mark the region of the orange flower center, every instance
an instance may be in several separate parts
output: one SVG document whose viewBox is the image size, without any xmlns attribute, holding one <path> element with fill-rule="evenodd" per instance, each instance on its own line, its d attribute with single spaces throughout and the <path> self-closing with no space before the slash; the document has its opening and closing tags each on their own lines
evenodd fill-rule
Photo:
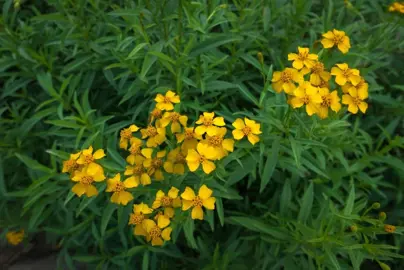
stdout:
<svg viewBox="0 0 404 270">
<path fill-rule="evenodd" d="M 140 213 L 141 214 L 131 214 L 130 217 L 129 224 L 134 225 L 136 225 L 141 224 L 144 219 L 144 215 Z"/>
<path fill-rule="evenodd" d="M 328 82 L 323 80 L 322 79 L 319 85 L 320 88 L 328 88 L 329 86 Z"/>
<path fill-rule="evenodd" d="M 94 181 L 94 180 L 92 176 L 84 176 L 82 177 L 80 182 L 85 185 L 91 185 Z"/>
<path fill-rule="evenodd" d="M 120 192 L 126 189 L 123 182 L 117 182 L 114 189 L 115 192 Z"/>
<path fill-rule="evenodd" d="M 250 127 L 246 126 L 242 129 L 242 132 L 247 136 L 252 133 L 250 132 L 252 131 Z"/>
<path fill-rule="evenodd" d="M 129 150 L 132 155 L 139 155 L 141 152 L 140 145 L 132 145 Z"/>
<path fill-rule="evenodd" d="M 333 41 L 333 43 L 339 45 L 337 44 L 343 43 L 343 41 L 344 35 L 334 34 Z"/>
<path fill-rule="evenodd" d="M 331 97 L 327 96 L 322 96 L 322 101 L 321 106 L 326 107 L 330 107 L 331 103 Z"/>
<path fill-rule="evenodd" d="M 352 73 L 351 69 L 348 68 L 348 69 L 342 71 L 342 75 L 347 78 L 352 75 Z"/>
<path fill-rule="evenodd" d="M 134 167 L 133 168 L 133 174 L 138 175 L 142 174 L 144 170 L 143 165 L 138 165 Z"/>
<path fill-rule="evenodd" d="M 290 71 L 286 70 L 287 71 L 283 71 L 281 74 L 281 81 L 285 83 L 287 83 L 291 81 L 293 76 L 292 77 L 292 73 Z"/>
<path fill-rule="evenodd" d="M 154 226 L 150 231 L 149 234 L 153 239 L 158 238 L 161 236 L 161 230 L 158 226 Z"/>
<path fill-rule="evenodd" d="M 150 127 L 147 127 L 146 131 L 146 135 L 149 137 L 153 137 L 157 135 L 158 133 L 156 128 L 152 126 L 148 126 Z"/>
<path fill-rule="evenodd" d="M 180 114 L 176 112 L 173 112 L 170 116 L 170 120 L 173 122 L 178 122 L 179 120 Z"/>
<path fill-rule="evenodd" d="M 302 61 L 306 60 L 308 56 L 308 52 L 304 51 L 305 52 L 299 52 L 298 57 L 298 59 Z"/>
<path fill-rule="evenodd" d="M 163 164 L 163 160 L 159 158 L 154 158 L 152 161 L 152 167 L 156 169 L 160 168 Z"/>
<path fill-rule="evenodd" d="M 311 70 L 313 74 L 318 74 L 324 71 L 324 64 L 320 62 L 317 62 L 312 68 Z"/>
<path fill-rule="evenodd" d="M 124 139 L 130 139 L 132 137 L 132 133 L 130 129 L 128 128 L 121 130 L 120 133 L 120 137 Z"/>
<path fill-rule="evenodd" d="M 392 225 L 386 225 L 388 224 L 384 225 L 384 229 L 386 232 L 391 233 L 395 232 L 396 228 L 396 227 Z"/>
<path fill-rule="evenodd" d="M 177 154 L 175 160 L 176 163 L 185 163 L 186 158 L 181 152 Z"/>
<path fill-rule="evenodd" d="M 213 119 L 208 118 L 204 118 L 203 123 L 204 126 L 211 126 L 213 123 Z"/>
<path fill-rule="evenodd" d="M 186 130 L 184 133 L 185 139 L 188 140 L 193 139 L 194 137 L 194 132 L 189 130 Z"/>
<path fill-rule="evenodd" d="M 171 103 L 171 99 L 169 97 L 165 96 L 163 102 L 164 103 Z"/>
<path fill-rule="evenodd" d="M 85 164 L 89 164 L 93 162 L 94 161 L 94 157 L 90 154 L 91 155 L 84 155 L 85 163 Z"/>
<path fill-rule="evenodd" d="M 161 118 L 162 114 L 162 111 L 158 109 L 154 109 L 151 113 L 151 115 L 155 118 Z"/>
<path fill-rule="evenodd" d="M 167 196 L 163 196 L 161 199 L 161 203 L 163 207 L 168 207 L 172 205 L 173 199 Z"/>
<path fill-rule="evenodd" d="M 208 144 L 212 146 L 217 147 L 221 146 L 223 141 L 223 137 L 222 137 L 218 135 L 215 135 L 210 137 L 206 140 L 208 140 Z"/>
<path fill-rule="evenodd" d="M 73 172 L 79 168 L 79 164 L 77 164 L 75 160 L 69 159 L 71 160 L 67 160 L 65 163 L 65 166 L 67 170 L 67 171 L 72 172 Z"/>
<path fill-rule="evenodd" d="M 358 105 L 363 101 L 358 97 L 352 97 L 353 102 L 356 106 L 360 106 Z"/>
<path fill-rule="evenodd" d="M 199 196 L 195 196 L 195 197 L 192 201 L 192 205 L 195 207 L 202 207 L 203 203 L 200 197 Z"/>
<path fill-rule="evenodd" d="M 200 155 L 199 158 L 199 163 L 201 164 L 207 160 L 204 156 Z"/>
<path fill-rule="evenodd" d="M 302 99 L 303 103 L 307 105 L 308 104 L 310 103 L 310 97 L 307 95 L 305 95 Z"/>
</svg>

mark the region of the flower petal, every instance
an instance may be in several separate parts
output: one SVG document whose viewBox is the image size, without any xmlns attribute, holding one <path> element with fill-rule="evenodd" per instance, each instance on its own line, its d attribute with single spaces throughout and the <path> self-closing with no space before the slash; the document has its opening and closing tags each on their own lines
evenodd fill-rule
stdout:
<svg viewBox="0 0 404 270">
<path fill-rule="evenodd" d="M 181 198 L 185 199 L 186 200 L 192 201 L 195 197 L 196 196 L 194 191 L 190 187 L 186 187 L 184 192 L 181 194 Z"/>
<path fill-rule="evenodd" d="M 170 234 L 171 236 L 172 228 L 170 227 L 166 228 L 162 231 L 161 237 L 166 241 L 172 240 L 171 239 Z"/>
<path fill-rule="evenodd" d="M 192 219 L 196 219 L 203 220 L 204 216 L 204 214 L 202 208 L 203 207 L 197 206 L 193 208 L 192 211 L 191 215 Z"/>
<path fill-rule="evenodd" d="M 198 195 L 202 200 L 209 198 L 212 194 L 214 192 L 205 185 L 202 185 L 199 190 Z"/>
<path fill-rule="evenodd" d="M 103 149 L 98 149 L 93 155 L 94 159 L 100 159 L 106 156 L 105 155 L 105 154 Z"/>
<path fill-rule="evenodd" d="M 203 200 L 203 205 L 206 209 L 213 210 L 215 209 L 215 204 L 216 198 L 212 197 L 208 198 Z"/>
</svg>

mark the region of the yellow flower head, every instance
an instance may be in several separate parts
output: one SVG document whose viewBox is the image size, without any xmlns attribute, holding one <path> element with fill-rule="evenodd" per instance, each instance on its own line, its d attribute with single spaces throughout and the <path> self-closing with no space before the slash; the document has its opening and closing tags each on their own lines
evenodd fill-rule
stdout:
<svg viewBox="0 0 404 270">
<path fill-rule="evenodd" d="M 164 164 L 164 168 L 166 172 L 176 174 L 180 174 L 180 175 L 184 174 L 185 170 L 184 164 L 186 163 L 186 154 L 187 152 L 179 147 L 177 147 L 169 152 L 167 156 L 167 160 Z"/>
<path fill-rule="evenodd" d="M 189 168 L 192 172 L 196 171 L 199 167 L 201 164 L 203 170 L 206 174 L 210 174 L 211 172 L 215 170 L 216 166 L 215 165 L 211 160 L 215 160 L 217 158 L 213 154 L 208 151 L 207 146 L 206 144 L 198 143 L 196 150 L 192 149 L 189 150 L 186 158 L 187 164 Z"/>
<path fill-rule="evenodd" d="M 121 182 L 120 172 L 114 176 L 114 177 L 107 180 L 107 185 L 106 192 L 113 192 L 113 194 L 110 199 L 112 203 L 118 204 L 127 205 L 128 202 L 134 199 L 133 195 L 127 191 L 126 190 L 126 189 L 136 187 L 140 184 L 137 182 L 132 178 L 128 178 L 123 182 Z"/>
<path fill-rule="evenodd" d="M 365 113 L 368 107 L 368 104 L 363 100 L 367 98 L 367 93 L 360 92 L 355 88 L 350 88 L 349 93 L 350 94 L 344 94 L 342 97 L 342 103 L 346 105 L 348 105 L 348 111 L 354 114 L 358 113 L 358 108 L 363 112 L 361 113 Z"/>
<path fill-rule="evenodd" d="M 199 190 L 197 197 L 194 191 L 190 187 L 186 187 L 185 191 L 180 195 L 183 200 L 182 210 L 185 211 L 193 207 L 191 215 L 192 219 L 196 219 L 203 220 L 204 216 L 203 209 L 202 211 L 202 206 L 209 210 L 215 210 L 215 204 L 216 198 L 212 196 L 213 191 L 206 186 L 207 185 L 202 185 Z"/>
<path fill-rule="evenodd" d="M 174 215 L 174 210 L 173 208 L 181 207 L 181 200 L 179 196 L 178 195 L 179 190 L 172 186 L 167 195 L 161 190 L 159 190 L 156 194 L 156 198 L 152 205 L 152 208 L 155 209 L 162 207 L 166 208 L 165 209 L 165 213 L 163 213 L 171 219 Z"/>
<path fill-rule="evenodd" d="M 330 80 L 331 76 L 329 72 L 325 70 L 324 64 L 318 61 L 314 63 L 314 64 L 310 70 L 311 73 L 310 78 L 310 83 L 315 86 L 319 86 L 323 83 L 321 82 L 327 82 Z"/>
<path fill-rule="evenodd" d="M 22 242 L 25 233 L 24 230 L 19 230 L 21 231 L 10 231 L 6 233 L 6 238 L 7 240 L 10 244 L 15 246 Z"/>
<path fill-rule="evenodd" d="M 128 224 L 131 225 L 135 225 L 134 232 L 133 230 L 134 235 L 139 235 L 146 236 L 147 234 L 146 230 L 144 228 L 144 222 L 146 218 L 146 215 L 153 213 L 153 209 L 149 208 L 148 205 L 144 204 L 145 203 L 141 203 L 139 204 L 134 204 L 133 207 L 133 212 L 130 216 Z"/>
<path fill-rule="evenodd" d="M 69 160 L 63 161 L 63 165 L 62 172 L 64 173 L 68 172 L 67 173 L 73 174 L 76 170 L 79 170 L 80 166 L 81 165 L 77 163 L 77 159 L 78 159 L 81 153 L 81 151 L 79 152 L 74 154 L 70 154 L 70 156 Z"/>
<path fill-rule="evenodd" d="M 121 148 L 126 150 L 128 146 L 129 141 L 132 139 L 132 133 L 137 132 L 139 129 L 140 128 L 135 125 L 131 125 L 129 128 L 125 128 L 120 131 L 120 144 L 119 142 L 120 148 Z"/>
<path fill-rule="evenodd" d="M 385 232 L 392 233 L 394 233 L 396 231 L 396 227 L 393 225 L 391 225 L 385 224 L 384 227 Z"/>
<path fill-rule="evenodd" d="M 195 149 L 197 144 L 198 144 L 198 140 L 202 140 L 202 136 L 195 133 L 193 127 L 187 127 L 185 128 L 184 129 L 184 133 L 176 134 L 177 142 L 177 143 L 181 143 L 182 141 L 181 149 L 182 149 L 187 153 L 189 149 Z"/>
<path fill-rule="evenodd" d="M 150 185 L 151 183 L 151 179 L 144 166 L 143 163 L 145 159 L 143 156 L 136 156 L 138 157 L 133 160 L 133 163 L 129 163 L 133 166 L 127 166 L 124 175 L 132 175 L 127 179 L 132 179 L 129 181 L 132 181 L 139 184 L 140 182 L 143 186 Z"/>
<path fill-rule="evenodd" d="M 404 13 L 404 3 L 395 2 L 390 5 L 388 10 L 390 11 L 388 12 L 394 12 L 396 11 L 400 13 Z"/>
<path fill-rule="evenodd" d="M 175 112 L 165 112 L 161 120 L 160 119 L 161 126 L 165 128 L 167 126 L 171 123 L 171 131 L 174 135 L 174 133 L 178 133 L 181 131 L 181 127 L 180 124 L 184 127 L 186 127 L 187 122 L 188 118 L 187 116 L 181 115 L 179 113 Z"/>
<path fill-rule="evenodd" d="M 318 92 L 319 91 L 308 82 L 306 81 L 299 85 L 299 86 L 294 92 L 294 97 L 290 98 L 289 102 L 293 108 L 299 108 L 303 106 L 304 105 L 306 105 L 306 111 L 309 116 L 310 116 L 316 113 L 318 108 L 318 105 L 323 101 L 321 97 L 318 93 Z"/>
<path fill-rule="evenodd" d="M 206 151 L 212 154 L 212 155 L 216 157 L 214 158 L 219 160 L 228 155 L 228 152 L 233 152 L 234 148 L 234 140 L 232 139 L 226 139 L 223 137 L 227 134 L 227 130 L 224 126 L 220 128 L 216 127 L 216 130 L 215 135 L 209 136 L 211 135 L 206 135 L 206 139 L 200 142 L 204 144 L 205 144 L 207 149 Z"/>
<path fill-rule="evenodd" d="M 164 127 L 162 127 L 160 121 L 156 121 L 156 127 L 150 125 L 146 128 L 140 130 L 142 135 L 142 139 L 144 139 L 148 138 L 146 143 L 147 147 L 156 147 L 161 144 L 166 140 L 166 131 Z"/>
<path fill-rule="evenodd" d="M 283 91 L 288 94 L 292 94 L 296 87 L 295 82 L 299 82 L 303 81 L 303 76 L 298 70 L 291 68 L 285 68 L 285 70 L 281 72 L 277 71 L 276 70 L 273 74 L 272 82 L 272 86 L 275 91 L 279 93 Z"/>
<path fill-rule="evenodd" d="M 341 87 L 344 93 L 349 93 L 350 89 L 352 88 L 356 89 L 361 96 L 365 98 L 369 97 L 368 96 L 368 88 L 369 86 L 363 78 L 361 78 L 361 81 L 355 86 L 350 83 L 347 83 Z"/>
<path fill-rule="evenodd" d="M 289 61 L 293 61 L 292 65 L 295 69 L 299 70 L 303 68 L 304 66 L 308 68 L 311 68 L 318 59 L 318 55 L 314 54 L 309 54 L 309 48 L 298 47 L 298 54 L 294 53 L 292 53 L 288 54 L 288 59 Z"/>
<path fill-rule="evenodd" d="M 131 145 L 128 150 L 129 150 L 130 154 L 126 159 L 127 162 L 132 165 L 134 164 L 136 159 L 142 158 L 141 153 L 141 148 L 143 144 L 143 141 L 137 138 L 133 137 L 130 140 L 130 145 Z"/>
<path fill-rule="evenodd" d="M 254 145 L 258 142 L 260 141 L 259 136 L 256 136 L 262 133 L 260 130 L 260 124 L 255 122 L 254 120 L 251 120 L 247 118 L 244 118 L 244 122 L 241 118 L 237 118 L 232 125 L 236 128 L 232 132 L 234 139 L 239 140 L 240 140 L 245 136 L 247 137 L 249 142 Z"/>
<path fill-rule="evenodd" d="M 172 238 L 170 237 L 172 230 L 172 228 L 167 226 L 171 223 L 170 222 L 169 218 L 164 215 L 160 215 L 158 218 L 157 225 L 153 220 L 149 219 L 146 219 L 143 224 L 147 234 L 146 237 L 147 241 L 151 241 L 153 247 L 154 246 L 159 246 L 163 245 L 164 241 L 168 241 Z"/>
<path fill-rule="evenodd" d="M 103 169 L 101 166 L 95 163 L 91 163 L 89 166 L 83 167 L 81 171 L 76 171 L 71 179 L 77 183 L 72 187 L 72 190 L 76 195 L 80 197 L 85 193 L 87 197 L 91 197 L 98 194 L 96 187 L 92 184 L 95 182 L 100 182 L 106 179 L 105 177 Z"/>
<path fill-rule="evenodd" d="M 180 103 L 180 97 L 170 90 L 164 96 L 160 94 L 157 94 L 155 101 L 157 102 L 156 107 L 157 109 L 162 110 L 170 111 L 174 109 L 174 107 L 173 103 Z"/>
<path fill-rule="evenodd" d="M 361 80 L 360 74 L 359 70 L 355 69 L 350 69 L 348 65 L 349 64 L 343 63 L 341 64 L 336 64 L 336 67 L 331 68 L 331 75 L 337 76 L 335 80 L 338 85 L 342 86 L 349 82 L 353 85 L 356 86 Z"/>
<path fill-rule="evenodd" d="M 154 109 L 150 112 L 150 118 L 149 122 L 152 123 L 154 120 L 159 119 L 161 118 L 163 114 L 162 115 L 162 110 L 156 108 Z"/>
<path fill-rule="evenodd" d="M 337 91 L 334 91 L 330 93 L 328 88 L 318 88 L 318 92 L 322 99 L 322 103 L 319 104 L 317 113 L 320 118 L 324 119 L 328 117 L 328 111 L 330 107 L 334 112 L 338 112 L 341 108 L 340 99 Z"/>
<path fill-rule="evenodd" d="M 93 153 L 93 148 L 91 145 L 89 148 L 82 151 L 80 156 L 77 161 L 78 164 L 83 165 L 87 165 L 94 164 L 95 160 L 101 159 L 106 156 L 103 149 L 99 149 Z"/>
<path fill-rule="evenodd" d="M 212 113 L 204 112 L 202 116 L 201 114 L 199 118 L 196 122 L 199 126 L 195 128 L 195 133 L 200 136 L 206 133 L 209 135 L 215 135 L 216 130 L 215 126 L 225 126 L 224 118 L 222 117 L 215 117 L 215 113 L 213 111 Z"/>
<path fill-rule="evenodd" d="M 327 31 L 329 32 L 323 34 L 322 36 L 324 37 L 321 41 L 322 45 L 326 48 L 331 48 L 335 46 L 337 46 L 340 51 L 344 54 L 348 52 L 351 46 L 349 37 L 346 35 L 344 31 L 340 31 L 335 29 L 332 31 Z"/>
<path fill-rule="evenodd" d="M 156 177 L 154 178 L 159 181 L 164 180 L 164 176 L 162 171 L 161 168 L 162 168 L 164 163 L 163 158 L 164 158 L 166 154 L 165 150 L 157 152 L 155 157 L 151 156 L 153 155 L 153 149 L 149 148 L 146 148 L 141 151 L 144 157 L 146 158 L 143 163 L 144 167 L 148 169 L 147 170 L 148 175 Z"/>
</svg>

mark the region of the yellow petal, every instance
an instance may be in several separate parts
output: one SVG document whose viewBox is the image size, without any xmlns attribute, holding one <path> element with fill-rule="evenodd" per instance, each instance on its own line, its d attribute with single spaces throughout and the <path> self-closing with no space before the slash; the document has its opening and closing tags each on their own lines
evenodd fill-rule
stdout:
<svg viewBox="0 0 404 270">
<path fill-rule="evenodd" d="M 234 148 L 234 140 L 230 139 L 224 139 L 222 143 L 223 148 L 228 151 L 231 152 L 233 152 Z"/>
<path fill-rule="evenodd" d="M 334 37 L 334 35 L 332 31 L 329 31 L 321 35 L 324 37 L 328 39 L 333 39 Z"/>
<path fill-rule="evenodd" d="M 185 127 L 186 127 L 188 118 L 187 116 L 180 116 L 179 119 L 179 121 L 181 124 L 182 125 Z"/>
<path fill-rule="evenodd" d="M 76 194 L 77 196 L 81 197 L 86 191 L 86 189 L 84 185 L 80 183 L 75 184 L 72 188 L 72 192 Z"/>
<path fill-rule="evenodd" d="M 119 200 L 120 204 L 125 205 L 127 205 L 128 202 L 134 199 L 133 195 L 130 193 L 126 191 L 122 191 L 120 192 L 119 193 Z"/>
<path fill-rule="evenodd" d="M 179 206 L 180 208 L 182 204 L 181 199 L 182 198 L 178 197 L 174 199 L 173 200 L 173 207 L 178 208 Z"/>
<path fill-rule="evenodd" d="M 368 109 L 368 104 L 366 102 L 362 102 L 357 106 L 359 106 L 359 110 L 360 109 L 362 113 L 366 113 L 367 107 Z"/>
<path fill-rule="evenodd" d="M 194 191 L 190 187 L 186 187 L 184 191 L 181 195 L 181 198 L 186 199 L 184 200 L 192 201 L 195 197 L 196 196 Z"/>
<path fill-rule="evenodd" d="M 175 172 L 174 171 L 174 167 L 172 162 L 170 161 L 166 161 L 163 166 L 166 172 L 171 173 Z"/>
<path fill-rule="evenodd" d="M 335 78 L 336 83 L 342 86 L 347 82 L 347 79 L 343 76 L 336 76 L 336 80 Z"/>
<path fill-rule="evenodd" d="M 93 155 L 94 159 L 100 159 L 106 156 L 105 155 L 105 154 L 103 149 L 98 149 Z"/>
<path fill-rule="evenodd" d="M 273 74 L 272 80 L 270 81 L 275 82 L 276 82 L 280 80 L 281 79 L 281 75 L 282 73 L 278 71 L 275 71 Z"/>
<path fill-rule="evenodd" d="M 260 138 L 258 136 L 253 134 L 249 134 L 248 137 L 248 141 L 253 145 L 257 144 L 256 143 L 260 141 Z"/>
<path fill-rule="evenodd" d="M 195 133 L 199 135 L 203 135 L 206 131 L 207 128 L 204 126 L 202 125 L 195 128 Z"/>
<path fill-rule="evenodd" d="M 217 126 L 225 126 L 224 118 L 222 117 L 217 117 L 213 119 L 213 124 Z"/>
<path fill-rule="evenodd" d="M 198 195 L 202 200 L 209 198 L 212 194 L 214 192 L 205 185 L 202 185 L 199 190 Z"/>
<path fill-rule="evenodd" d="M 192 211 L 191 215 L 192 219 L 196 219 L 203 220 L 204 216 L 204 214 L 202 208 L 203 207 L 197 206 L 193 208 Z"/>
<path fill-rule="evenodd" d="M 288 56 L 288 61 L 293 61 L 297 59 L 298 59 L 298 55 L 295 53 L 289 53 Z"/>
<path fill-rule="evenodd" d="M 292 64 L 293 67 L 299 70 L 303 68 L 303 62 L 300 60 L 295 60 Z"/>
<path fill-rule="evenodd" d="M 293 108 L 298 108 L 302 106 L 303 106 L 304 103 L 302 99 L 298 97 L 294 97 L 290 99 L 290 103 Z"/>
<path fill-rule="evenodd" d="M 186 158 L 187 161 L 192 162 L 196 162 L 200 159 L 200 155 L 193 149 L 190 149 L 188 152 L 188 154 Z"/>
<path fill-rule="evenodd" d="M 193 204 L 192 201 L 187 200 L 183 200 L 182 203 L 182 210 L 185 211 L 192 207 Z"/>
<path fill-rule="evenodd" d="M 120 202 L 119 196 L 119 192 L 114 192 L 111 197 L 110 200 L 112 203 L 119 204 Z"/>
<path fill-rule="evenodd" d="M 164 215 L 168 217 L 169 218 L 175 217 L 174 216 L 174 209 L 170 207 L 166 207 L 164 210 Z"/>
<path fill-rule="evenodd" d="M 179 122 L 175 122 L 171 124 L 171 132 L 174 133 L 172 134 L 177 133 L 181 132 L 181 127 Z"/>
<path fill-rule="evenodd" d="M 173 187 L 172 186 L 168 193 L 168 196 L 173 199 L 178 197 L 179 190 L 177 188 Z"/>
<path fill-rule="evenodd" d="M 317 108 L 311 103 L 310 103 L 306 105 L 306 111 L 309 116 L 311 116 L 317 112 Z"/>
<path fill-rule="evenodd" d="M 234 139 L 239 140 L 241 140 L 244 136 L 245 135 L 244 132 L 240 131 L 242 130 L 237 129 L 235 130 L 232 131 L 232 132 Z"/>
<path fill-rule="evenodd" d="M 171 239 L 170 234 L 171 236 L 172 228 L 170 227 L 166 228 L 162 231 L 161 237 L 166 241 L 172 240 Z"/>
<path fill-rule="evenodd" d="M 142 225 L 138 224 L 137 224 L 134 229 L 134 235 L 138 235 L 145 236 L 147 232 L 146 231 L 143 227 Z"/>
<path fill-rule="evenodd" d="M 167 227 L 170 223 L 170 219 L 164 215 L 160 215 L 158 218 L 158 222 L 157 220 L 158 226 L 159 228 L 163 228 Z"/>
<path fill-rule="evenodd" d="M 215 203 L 216 199 L 213 197 L 208 198 L 203 200 L 203 205 L 206 209 L 213 210 L 215 209 Z"/>
<path fill-rule="evenodd" d="M 190 171 L 192 172 L 196 171 L 199 167 L 200 163 L 198 162 L 191 161 L 187 161 L 187 164 Z"/>
<path fill-rule="evenodd" d="M 142 155 L 147 158 L 150 159 L 151 159 L 153 151 L 153 149 L 151 148 L 145 148 L 141 150 Z"/>
<path fill-rule="evenodd" d="M 140 178 L 140 181 L 143 186 L 149 185 L 151 184 L 151 180 L 150 176 L 146 173 L 143 173 Z"/>
<path fill-rule="evenodd" d="M 332 48 L 334 46 L 334 42 L 332 40 L 325 38 L 326 39 L 322 39 L 321 42 L 324 48 Z"/>
<path fill-rule="evenodd" d="M 155 179 L 155 180 L 159 181 L 164 180 L 164 176 L 162 171 L 160 170 L 156 170 L 155 175 L 154 173 Z"/>
<path fill-rule="evenodd" d="M 156 225 L 156 224 L 153 220 L 149 219 L 145 219 L 142 224 L 144 228 L 147 232 L 150 232 L 152 228 L 153 229 Z"/>
<path fill-rule="evenodd" d="M 124 185 L 126 188 L 130 188 L 137 187 L 139 184 L 139 178 L 137 177 L 132 176 L 128 178 L 124 181 Z"/>
<path fill-rule="evenodd" d="M 152 246 L 162 246 L 164 242 L 163 241 L 161 237 L 155 237 L 157 238 L 152 238 Z"/>
<path fill-rule="evenodd" d="M 245 126 L 245 125 L 244 121 L 240 118 L 236 119 L 232 124 L 236 129 L 240 130 L 244 128 Z"/>
<path fill-rule="evenodd" d="M 176 174 L 183 175 L 185 172 L 185 168 L 183 164 L 175 164 L 174 167 L 174 174 Z"/>
<path fill-rule="evenodd" d="M 91 162 L 87 168 L 87 173 L 92 176 L 93 176 L 98 173 L 98 172 L 103 170 L 101 166 L 100 165 L 93 162 L 92 163 Z"/>
<path fill-rule="evenodd" d="M 212 161 L 207 161 L 207 160 L 202 163 L 203 170 L 206 174 L 210 174 L 211 172 L 215 170 L 216 166 L 215 165 Z"/>
</svg>

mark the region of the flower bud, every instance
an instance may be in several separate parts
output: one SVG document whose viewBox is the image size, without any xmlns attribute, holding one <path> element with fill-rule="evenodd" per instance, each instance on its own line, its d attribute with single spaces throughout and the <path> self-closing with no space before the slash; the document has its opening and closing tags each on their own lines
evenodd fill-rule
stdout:
<svg viewBox="0 0 404 270">
<path fill-rule="evenodd" d="M 352 225 L 351 227 L 350 225 L 350 230 L 353 232 L 357 232 L 358 228 L 356 225 Z"/>
<path fill-rule="evenodd" d="M 257 55 L 258 60 L 262 66 L 263 62 L 264 64 L 264 58 L 262 53 L 260 52 L 258 52 Z"/>
<path fill-rule="evenodd" d="M 228 5 L 226 4 L 221 4 L 223 5 L 219 5 L 219 9 L 220 8 L 224 9 L 228 7 Z"/>
<path fill-rule="evenodd" d="M 396 229 L 397 228 L 393 225 L 391 225 L 385 224 L 384 227 L 385 232 L 390 233 L 394 233 Z"/>
<path fill-rule="evenodd" d="M 391 268 L 386 264 L 382 262 L 378 262 L 380 267 L 381 267 L 382 270 L 391 270 Z"/>
<path fill-rule="evenodd" d="M 376 202 L 372 204 L 372 208 L 375 209 L 379 209 L 380 207 L 380 203 Z"/>
<path fill-rule="evenodd" d="M 380 212 L 379 215 L 379 220 L 383 221 L 386 220 L 386 216 L 387 217 L 385 212 Z"/>
</svg>

